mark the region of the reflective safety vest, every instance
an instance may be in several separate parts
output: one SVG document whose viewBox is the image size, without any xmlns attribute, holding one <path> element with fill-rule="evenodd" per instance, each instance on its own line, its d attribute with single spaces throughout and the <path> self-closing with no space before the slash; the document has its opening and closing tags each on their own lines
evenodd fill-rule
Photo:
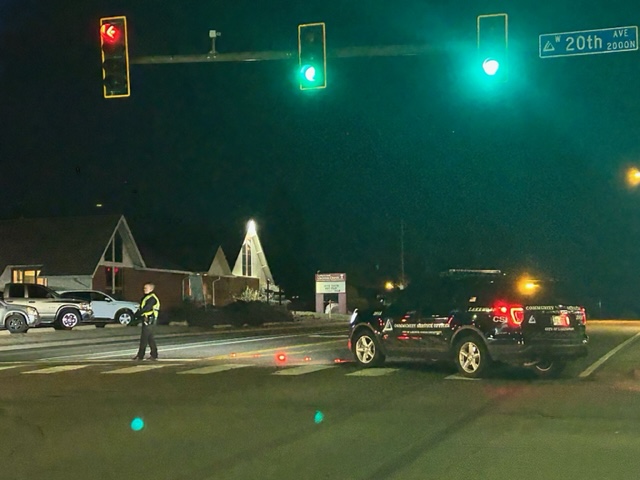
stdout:
<svg viewBox="0 0 640 480">
<path fill-rule="evenodd" d="M 142 299 L 140 306 L 140 310 L 142 311 L 142 315 L 147 318 L 152 317 L 157 320 L 160 307 L 160 301 L 155 293 L 151 292 Z M 152 311 L 144 311 L 146 303 L 152 298 L 155 299 L 155 303 L 152 307 Z"/>
</svg>

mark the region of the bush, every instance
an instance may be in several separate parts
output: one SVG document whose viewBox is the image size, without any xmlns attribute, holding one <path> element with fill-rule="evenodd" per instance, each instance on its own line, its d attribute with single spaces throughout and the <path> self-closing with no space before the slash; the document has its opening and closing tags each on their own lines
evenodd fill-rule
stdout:
<svg viewBox="0 0 640 480">
<path fill-rule="evenodd" d="M 293 322 L 293 316 L 284 307 L 272 306 L 260 301 L 237 301 L 224 307 L 209 307 L 198 306 L 190 302 L 185 302 L 180 306 L 172 309 L 170 315 L 172 320 L 186 320 L 189 326 L 210 327 L 217 325 L 231 325 L 238 328 L 246 325 L 252 327 L 260 326 L 266 323 Z"/>
<path fill-rule="evenodd" d="M 270 305 L 264 302 L 256 301 L 236 301 L 222 309 L 230 324 L 236 327 L 241 327 L 245 325 L 254 327 L 263 325 L 265 323 L 293 322 L 293 315 L 284 308 Z"/>
</svg>

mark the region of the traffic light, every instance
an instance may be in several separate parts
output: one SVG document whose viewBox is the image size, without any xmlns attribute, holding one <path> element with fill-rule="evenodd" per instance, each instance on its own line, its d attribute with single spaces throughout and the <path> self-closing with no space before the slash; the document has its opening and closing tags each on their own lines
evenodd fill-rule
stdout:
<svg viewBox="0 0 640 480">
<path fill-rule="evenodd" d="M 508 16 L 505 12 L 496 14 L 480 15 L 477 18 L 477 38 L 478 60 L 479 65 L 487 76 L 498 81 L 506 81 L 508 74 Z"/>
<path fill-rule="evenodd" d="M 298 73 L 300 89 L 303 90 L 325 88 L 327 84 L 326 71 L 326 45 L 325 22 L 304 24 L 298 26 L 299 68 Z"/>
<path fill-rule="evenodd" d="M 103 90 L 104 98 L 130 97 L 129 63 L 128 50 L 127 25 L 125 16 L 117 16 L 115 17 L 100 18 L 100 36 L 102 60 Z"/>
</svg>

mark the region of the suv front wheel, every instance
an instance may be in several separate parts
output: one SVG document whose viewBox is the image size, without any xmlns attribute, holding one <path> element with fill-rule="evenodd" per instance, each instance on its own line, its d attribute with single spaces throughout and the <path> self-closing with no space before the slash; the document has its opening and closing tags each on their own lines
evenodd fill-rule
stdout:
<svg viewBox="0 0 640 480">
<path fill-rule="evenodd" d="M 454 350 L 455 358 L 455 362 L 458 370 L 461 375 L 468 378 L 477 378 L 482 376 L 490 366 L 491 360 L 485 345 L 477 336 L 466 336 L 457 342 Z"/>
<path fill-rule="evenodd" d="M 67 308 L 62 310 L 59 314 L 55 324 L 54 328 L 62 330 L 70 330 L 78 325 L 80 321 L 80 315 L 78 311 L 70 308 Z"/>
</svg>

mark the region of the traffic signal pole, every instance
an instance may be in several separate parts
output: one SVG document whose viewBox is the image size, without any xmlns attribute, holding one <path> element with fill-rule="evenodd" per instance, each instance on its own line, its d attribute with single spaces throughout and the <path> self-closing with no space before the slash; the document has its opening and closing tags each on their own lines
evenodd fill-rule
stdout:
<svg viewBox="0 0 640 480">
<path fill-rule="evenodd" d="M 262 61 L 293 60 L 297 58 L 298 50 L 292 51 L 271 51 L 199 54 L 185 55 L 158 55 L 135 57 L 130 58 L 130 64 L 172 64 L 218 62 L 251 62 Z M 380 57 L 414 56 L 432 53 L 439 50 L 430 45 L 390 45 L 386 46 L 364 46 L 327 49 L 327 58 Z"/>
</svg>

